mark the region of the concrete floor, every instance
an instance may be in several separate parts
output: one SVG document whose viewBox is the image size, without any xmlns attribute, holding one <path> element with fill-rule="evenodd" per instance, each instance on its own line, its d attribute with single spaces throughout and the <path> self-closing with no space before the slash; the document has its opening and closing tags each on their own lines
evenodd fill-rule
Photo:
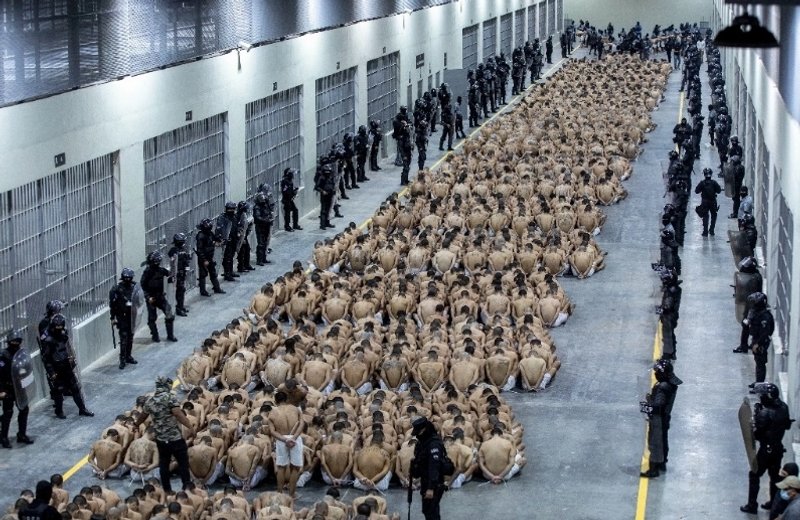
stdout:
<svg viewBox="0 0 800 520">
<path fill-rule="evenodd" d="M 659 214 L 664 203 L 661 171 L 671 145 L 671 131 L 679 115 L 678 74 L 672 74 L 665 100 L 653 116 L 658 125 L 635 164 L 633 176 L 625 183 L 631 195 L 619 205 L 607 209 L 608 220 L 597 240 L 609 254 L 606 269 L 588 280 L 560 279 L 578 308 L 565 326 L 552 331 L 563 365 L 550 390 L 539 394 L 505 394 L 517 417 L 524 426 L 529 463 L 520 476 L 501 486 L 473 482 L 444 496 L 443 518 L 464 518 L 478 511 L 485 520 L 516 518 L 623 519 L 635 517 L 645 424 L 637 408 L 643 381 L 648 381 L 657 320 L 653 310 L 660 297 L 658 280 L 649 265 L 657 256 Z M 697 219 L 689 215 L 683 261 L 684 296 L 678 335 L 677 374 L 684 380 L 674 409 L 669 474 L 650 482 L 646 516 L 653 519 L 730 518 L 745 501 L 747 465 L 738 431 L 736 409 L 753 374 L 752 358 L 729 353 L 738 338 L 729 286 L 734 268 L 724 230 L 735 222 L 720 218 L 716 238 L 701 239 Z M 314 214 L 303 219 L 304 232 L 275 234 L 271 265 L 242 276 L 239 282 L 222 285 L 229 294 L 201 299 L 195 294 L 190 297 L 191 316 L 175 322 L 180 343 L 150 345 L 147 334 L 138 334 L 133 354 L 141 363 L 119 372 L 113 353 L 83 372 L 85 391 L 96 418 L 77 418 L 73 404 L 66 404 L 67 421 L 53 419 L 49 402 L 39 403 L 32 411 L 29 432 L 38 441 L 33 447 L 2 450 L 0 488 L 3 504 L 11 503 L 23 486 L 33 488 L 37 480 L 56 472 L 64 473 L 84 456 L 99 430 L 131 405 L 137 395 L 151 390 L 155 375 L 174 374 L 177 364 L 215 328 L 239 315 L 258 286 L 276 277 L 295 260 L 307 261 L 314 241 L 334 233 L 319 231 Z M 333 220 L 339 230 L 347 222 L 363 223 L 386 196 L 399 188 L 399 170 L 388 163 L 343 204 L 344 219 Z M 73 494 L 82 486 L 96 482 L 87 466 L 82 466 L 67 480 L 66 488 Z M 390 510 L 406 512 L 406 491 L 392 488 L 387 494 Z M 325 488 L 311 484 L 300 491 L 299 504 L 311 504 Z M 440 158 L 437 133 L 431 140 L 429 165 Z M 126 496 L 132 489 L 127 482 L 107 481 L 108 485 Z M 723 199 L 720 217 L 730 213 L 730 200 Z M 420 518 L 418 494 L 414 496 L 413 518 Z M 712 155 L 704 148 L 700 171 Z M 345 497 L 352 499 L 358 491 L 350 490 Z"/>
</svg>

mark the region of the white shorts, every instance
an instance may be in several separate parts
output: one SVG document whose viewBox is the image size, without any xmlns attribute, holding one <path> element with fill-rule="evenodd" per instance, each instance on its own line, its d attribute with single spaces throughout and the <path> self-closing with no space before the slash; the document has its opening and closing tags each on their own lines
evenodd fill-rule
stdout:
<svg viewBox="0 0 800 520">
<path fill-rule="evenodd" d="M 116 478 L 120 479 L 126 475 L 130 471 L 130 467 L 123 463 L 121 463 L 113 470 L 107 474 L 107 478 Z M 92 471 L 96 474 L 94 475 L 99 475 L 99 473 L 95 470 Z"/>
<path fill-rule="evenodd" d="M 358 395 L 364 395 L 372 391 L 373 389 L 371 382 L 367 381 L 356 390 Z"/>
<path fill-rule="evenodd" d="M 386 475 L 379 481 L 374 483 L 374 489 L 378 489 L 380 491 L 385 491 L 388 489 L 390 480 L 392 476 L 392 472 L 388 471 Z M 367 491 L 371 489 L 365 486 L 357 479 L 353 482 L 353 486 L 357 489 Z"/>
<path fill-rule="evenodd" d="M 249 487 L 252 488 L 256 487 L 257 485 L 267 477 L 268 472 L 264 467 L 259 465 L 256 468 L 253 475 L 250 480 Z M 243 488 L 243 481 L 233 476 L 229 475 L 230 480 L 232 485 L 237 488 Z"/>
<path fill-rule="evenodd" d="M 321 475 L 323 480 L 326 484 L 330 486 L 334 485 L 333 482 L 334 479 L 323 469 L 321 469 Z M 340 485 L 345 486 L 350 486 L 353 482 L 353 478 L 351 474 L 346 474 L 340 481 Z"/>
<path fill-rule="evenodd" d="M 295 446 L 290 448 L 282 441 L 276 440 L 275 445 L 275 465 L 279 467 L 284 467 L 290 465 L 295 467 L 302 468 L 304 464 L 303 453 L 303 442 L 302 437 L 298 437 L 288 436 L 296 442 Z"/>
<path fill-rule="evenodd" d="M 507 378 L 506 384 L 502 387 L 503 392 L 504 391 L 508 391 L 512 390 L 515 386 L 516 384 L 516 380 L 515 376 L 511 375 Z"/>
<path fill-rule="evenodd" d="M 132 469 L 131 468 L 129 476 L 132 482 L 137 481 L 141 481 L 144 486 L 144 482 L 150 478 L 155 476 L 155 470 L 152 470 L 145 473 L 142 473 L 136 470 Z"/>
</svg>

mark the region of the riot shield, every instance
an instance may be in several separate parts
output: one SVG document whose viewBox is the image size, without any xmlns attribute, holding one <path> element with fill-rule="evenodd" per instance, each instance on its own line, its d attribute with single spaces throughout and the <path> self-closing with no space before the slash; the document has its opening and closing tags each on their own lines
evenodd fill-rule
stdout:
<svg viewBox="0 0 800 520">
<path fill-rule="evenodd" d="M 757 454 L 754 435 L 753 434 L 752 420 L 753 414 L 749 400 L 746 396 L 738 411 L 738 416 L 745 449 L 751 471 L 757 471 L 758 467 L 756 455 Z"/>
<path fill-rule="evenodd" d="M 762 279 L 760 275 L 752 273 L 748 273 L 736 272 L 734 276 L 734 292 L 737 322 L 741 322 L 745 318 L 746 301 L 748 296 L 754 292 L 762 291 Z"/>
<path fill-rule="evenodd" d="M 15 395 L 17 408 L 21 410 L 27 407 L 32 397 L 34 377 L 33 364 L 30 356 L 26 348 L 22 347 L 16 352 L 12 360 L 11 374 Z"/>
<path fill-rule="evenodd" d="M 729 230 L 728 232 L 730 245 L 734 259 L 734 263 L 737 265 L 744 257 L 753 255 L 753 252 L 749 245 L 746 235 L 742 232 L 737 230 Z"/>
<path fill-rule="evenodd" d="M 167 302 L 174 311 L 176 307 L 176 285 L 178 258 L 178 254 L 168 257 L 170 278 L 172 279 L 172 283 L 167 283 L 165 290 L 165 297 Z"/>
<path fill-rule="evenodd" d="M 131 330 L 134 335 L 142 320 L 142 316 L 144 313 L 143 309 L 145 301 L 145 297 L 140 285 L 139 284 L 135 284 L 132 292 L 130 304 L 131 308 Z"/>
<path fill-rule="evenodd" d="M 726 197 L 731 198 L 735 195 L 734 176 L 734 169 L 730 161 L 725 163 L 723 169 L 724 189 L 724 193 Z"/>
<path fill-rule="evenodd" d="M 648 373 L 637 376 L 637 394 L 639 398 L 639 405 L 641 413 L 645 414 L 644 419 L 648 421 L 649 415 L 652 411 L 650 404 L 650 396 L 653 378 L 652 374 L 649 370 Z"/>
</svg>

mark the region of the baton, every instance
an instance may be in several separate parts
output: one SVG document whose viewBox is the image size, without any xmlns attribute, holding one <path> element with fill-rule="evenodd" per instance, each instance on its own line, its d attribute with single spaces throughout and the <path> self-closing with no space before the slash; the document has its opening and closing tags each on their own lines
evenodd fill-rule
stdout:
<svg viewBox="0 0 800 520">
<path fill-rule="evenodd" d="M 115 331 L 115 328 L 112 322 L 111 326 L 112 334 L 112 338 L 114 349 L 117 349 L 117 343 Z"/>
</svg>

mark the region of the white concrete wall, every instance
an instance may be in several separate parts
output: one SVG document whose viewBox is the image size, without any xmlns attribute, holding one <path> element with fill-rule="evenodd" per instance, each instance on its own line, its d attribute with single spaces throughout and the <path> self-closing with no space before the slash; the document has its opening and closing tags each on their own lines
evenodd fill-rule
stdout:
<svg viewBox="0 0 800 520">
<path fill-rule="evenodd" d="M 610 21 L 617 31 L 623 28 L 629 29 L 635 25 L 636 21 L 640 21 L 644 32 L 650 32 L 656 24 L 665 27 L 670 25 L 691 22 L 709 21 L 713 11 L 713 0 L 565 0 L 564 13 L 565 18 L 576 20 L 588 20 L 593 26 L 605 28 Z"/>
<path fill-rule="evenodd" d="M 274 81 L 280 90 L 303 85 L 302 118 L 304 185 L 310 186 L 316 159 L 315 80 L 341 70 L 357 66 L 356 125 L 367 122 L 366 63 L 384 53 L 400 52 L 399 104 L 405 104 L 407 84 L 416 82 L 444 69 L 444 52 L 448 53 L 449 68 L 459 68 L 462 60 L 462 28 L 535 4 L 542 0 L 463 0 L 449 4 L 325 31 L 251 49 L 238 57 L 236 52 L 93 86 L 0 110 L 0 193 L 53 173 L 53 156 L 64 151 L 67 168 L 111 152 L 119 152 L 118 257 L 121 265 L 139 266 L 145 253 L 143 141 L 185 125 L 185 112 L 192 110 L 194 122 L 223 112 L 228 115 L 226 173 L 229 199 L 240 200 L 245 196 L 245 104 L 272 94 Z M 107 320 L 95 320 L 98 324 L 84 323 L 76 342 L 81 360 L 87 364 L 109 349 Z M 302 213 L 312 212 L 318 203 L 311 189 L 304 189 L 300 199 Z M 105 349 L 81 344 L 83 337 L 106 342 Z M 415 69 L 415 55 L 425 53 L 425 68 Z"/>
<path fill-rule="evenodd" d="M 763 135 L 756 135 L 756 144 L 762 137 L 769 155 L 769 192 L 768 223 L 765 229 L 759 229 L 759 233 L 766 234 L 767 249 L 762 252 L 766 264 L 765 288 L 771 303 L 775 307 L 777 256 L 777 195 L 782 193 L 793 217 L 793 235 L 790 239 L 793 251 L 793 261 L 791 267 L 792 292 L 790 302 L 790 340 L 784 344 L 774 341 L 775 346 L 786 352 L 784 361 L 777 355 L 773 356 L 768 378 L 772 381 L 785 380 L 787 385 L 783 388 L 794 417 L 800 404 L 800 313 L 800 286 L 795 280 L 800 279 L 800 179 L 797 165 L 800 164 L 800 122 L 791 115 L 778 89 L 774 73 L 770 74 L 770 63 L 775 61 L 774 51 L 756 51 L 745 49 L 724 49 L 723 57 L 729 101 L 732 105 L 734 92 L 746 88 L 754 105 L 755 118 L 762 128 Z M 723 0 L 714 0 L 723 24 L 731 23 L 735 7 L 725 4 Z M 748 171 L 746 179 L 752 179 L 751 185 L 757 189 L 753 199 L 759 202 L 761 181 L 756 171 Z M 765 12 L 770 9 L 777 10 L 782 8 L 770 7 L 759 12 L 760 17 L 775 19 L 775 13 Z M 736 119 L 736 112 L 731 112 L 734 116 L 734 131 L 742 135 L 744 130 Z M 794 426 L 792 438 L 794 442 L 800 441 L 800 430 Z M 763 159 L 758 153 L 754 164 L 759 164 Z M 742 85 L 736 83 L 737 71 L 741 78 Z M 800 9 L 796 7 L 785 7 L 781 9 Z M 781 172 L 780 179 L 775 175 L 776 171 Z M 788 373 L 781 375 L 784 366 Z M 773 341 L 778 337 L 777 332 L 773 336 Z"/>
</svg>

